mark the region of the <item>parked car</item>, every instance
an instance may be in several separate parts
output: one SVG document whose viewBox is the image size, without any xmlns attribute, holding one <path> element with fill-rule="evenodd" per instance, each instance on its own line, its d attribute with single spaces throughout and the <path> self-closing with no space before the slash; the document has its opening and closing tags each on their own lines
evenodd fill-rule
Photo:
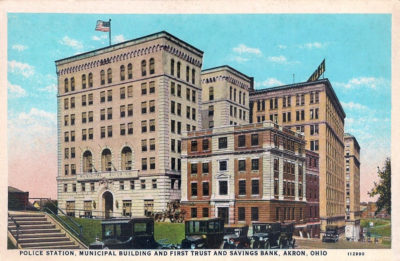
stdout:
<svg viewBox="0 0 400 261">
<path fill-rule="evenodd" d="M 282 223 L 281 226 L 281 232 L 279 242 L 279 248 L 294 248 L 295 246 L 295 239 L 293 238 L 293 234 L 295 226 L 294 223 Z"/>
<path fill-rule="evenodd" d="M 281 233 L 281 224 L 279 223 L 260 223 L 256 222 L 258 223 L 253 223 L 253 235 L 251 241 L 251 248 L 256 249 L 266 249 L 279 246 Z"/>
<path fill-rule="evenodd" d="M 339 238 L 338 227 L 336 226 L 327 226 L 324 234 L 322 240 L 324 242 L 338 242 Z"/>
<path fill-rule="evenodd" d="M 181 249 L 216 249 L 221 248 L 223 242 L 224 232 L 224 223 L 222 219 L 218 218 L 196 218 L 185 221 L 185 239 L 182 240 Z"/>
<path fill-rule="evenodd" d="M 111 219 L 102 221 L 102 241 L 97 240 L 89 246 L 89 249 L 154 249 L 167 248 L 167 245 L 163 245 L 156 242 L 154 238 L 154 219 L 147 217 L 135 217 L 130 219 Z"/>
<path fill-rule="evenodd" d="M 249 227 L 247 225 L 243 224 L 231 224 L 229 225 L 225 225 L 224 230 L 224 244 L 223 248 L 226 249 L 240 249 L 249 248 L 250 246 L 250 240 L 247 235 Z"/>
</svg>

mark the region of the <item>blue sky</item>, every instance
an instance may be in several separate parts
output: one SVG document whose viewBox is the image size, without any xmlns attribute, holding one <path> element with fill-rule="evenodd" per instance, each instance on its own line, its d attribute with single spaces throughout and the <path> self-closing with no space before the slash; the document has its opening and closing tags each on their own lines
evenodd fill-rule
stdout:
<svg viewBox="0 0 400 261">
<path fill-rule="evenodd" d="M 31 133 L 27 139 L 33 152 L 40 144 L 45 143 L 48 153 L 55 153 L 56 135 L 56 87 L 55 60 L 103 47 L 108 45 L 108 33 L 94 31 L 96 21 L 112 19 L 112 42 L 116 43 L 164 30 L 204 51 L 203 69 L 227 64 L 250 76 L 255 77 L 256 88 L 263 88 L 293 83 L 293 74 L 295 74 L 295 82 L 305 82 L 322 60 L 326 58 L 326 68 L 325 77 L 329 78 L 347 115 L 345 130 L 356 136 L 362 148 L 361 168 L 362 182 L 365 186 L 360 199 L 366 199 L 366 193 L 376 176 L 376 166 L 383 164 L 385 157 L 390 156 L 391 96 L 391 15 L 283 15 L 279 14 L 259 15 L 121 15 L 89 14 L 24 14 L 8 13 L 8 115 L 10 166 L 12 166 L 13 152 L 17 153 L 20 143 L 20 134 L 27 130 Z"/>
</svg>

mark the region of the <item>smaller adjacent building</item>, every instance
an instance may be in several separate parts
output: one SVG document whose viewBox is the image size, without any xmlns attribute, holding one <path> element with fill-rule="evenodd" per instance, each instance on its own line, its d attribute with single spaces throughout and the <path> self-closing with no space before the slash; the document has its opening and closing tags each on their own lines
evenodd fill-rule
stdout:
<svg viewBox="0 0 400 261">
<path fill-rule="evenodd" d="M 265 122 L 244 125 L 217 127 L 211 129 L 189 132 L 182 140 L 182 193 L 181 206 L 186 212 L 185 218 L 218 217 L 224 218 L 225 224 L 241 223 L 250 224 L 254 222 L 294 222 L 298 224 L 307 224 L 306 185 L 306 160 L 304 136 L 269 121 Z"/>
<path fill-rule="evenodd" d="M 314 237 L 318 238 L 320 235 L 320 227 L 319 204 L 319 154 L 310 150 L 306 150 L 306 191 L 307 209 L 306 211 L 307 215 L 307 219 L 306 236 L 314 238 Z"/>
<path fill-rule="evenodd" d="M 360 219 L 361 215 L 360 206 L 360 147 L 358 143 L 356 138 L 351 134 L 345 133 L 344 137 L 345 149 L 345 170 L 346 180 L 345 186 L 346 196 L 346 226 L 345 235 L 347 240 L 356 241 L 360 240 Z"/>
<path fill-rule="evenodd" d="M 11 186 L 8 186 L 8 210 L 26 210 L 29 205 L 29 192 L 25 192 L 21 190 Z"/>
</svg>

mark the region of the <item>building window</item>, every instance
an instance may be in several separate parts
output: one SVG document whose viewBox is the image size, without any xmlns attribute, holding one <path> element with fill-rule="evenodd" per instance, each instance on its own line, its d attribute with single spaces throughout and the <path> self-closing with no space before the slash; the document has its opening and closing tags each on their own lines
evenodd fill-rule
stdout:
<svg viewBox="0 0 400 261">
<path fill-rule="evenodd" d="M 120 116 L 121 118 L 125 117 L 125 105 L 121 105 L 120 108 Z"/>
<path fill-rule="evenodd" d="M 73 76 L 71 79 L 71 91 L 74 91 L 75 89 L 75 80 Z"/>
<path fill-rule="evenodd" d="M 174 133 L 175 133 L 175 120 L 171 120 L 171 132 Z"/>
<path fill-rule="evenodd" d="M 155 62 L 154 58 L 150 58 L 149 63 L 149 73 L 150 75 L 155 73 Z"/>
<path fill-rule="evenodd" d="M 153 119 L 152 118 L 149 122 L 149 128 L 150 132 L 154 132 L 155 130 L 155 120 Z"/>
<path fill-rule="evenodd" d="M 66 115 L 64 117 L 64 126 L 68 126 L 69 122 L 69 117 L 70 116 Z"/>
<path fill-rule="evenodd" d="M 238 167 L 239 171 L 246 171 L 246 161 L 244 160 L 239 160 L 238 163 Z"/>
<path fill-rule="evenodd" d="M 153 100 L 149 101 L 149 111 L 150 113 L 154 113 L 155 111 L 155 102 L 156 101 Z"/>
<path fill-rule="evenodd" d="M 177 134 L 181 134 L 181 122 L 177 122 Z"/>
<path fill-rule="evenodd" d="M 132 215 L 131 208 L 132 205 L 131 200 L 123 200 L 122 203 L 123 201 L 122 210 L 122 214 L 123 216 L 127 216 L 130 217 Z"/>
<path fill-rule="evenodd" d="M 104 138 L 105 138 L 105 127 L 101 127 L 101 136 L 99 137 Z"/>
<path fill-rule="evenodd" d="M 209 150 L 209 140 L 207 139 L 203 139 L 202 142 L 202 150 L 205 151 Z"/>
<path fill-rule="evenodd" d="M 125 67 L 126 66 L 122 65 L 120 67 L 120 80 L 123 81 L 125 80 Z"/>
<path fill-rule="evenodd" d="M 111 159 L 111 155 L 112 157 L 111 151 L 108 149 L 104 149 L 102 153 L 101 161 L 102 163 L 102 171 L 111 171 L 112 164 Z"/>
<path fill-rule="evenodd" d="M 194 90 L 192 90 L 192 102 L 196 102 L 196 91 Z"/>
<path fill-rule="evenodd" d="M 143 133 L 147 132 L 147 121 L 141 121 L 141 132 Z"/>
<path fill-rule="evenodd" d="M 171 84 L 170 91 L 171 95 L 175 95 L 175 82 L 171 82 Z"/>
<path fill-rule="evenodd" d="M 195 77 L 196 73 L 195 69 L 192 69 L 192 84 L 195 84 L 195 80 L 196 76 Z"/>
<path fill-rule="evenodd" d="M 218 147 L 219 149 L 223 149 L 227 148 L 227 137 L 222 137 L 218 139 Z"/>
<path fill-rule="evenodd" d="M 197 141 L 191 141 L 191 149 L 192 153 L 193 151 L 197 151 Z"/>
<path fill-rule="evenodd" d="M 131 170 L 132 168 L 132 151 L 129 147 L 125 147 L 122 149 L 121 156 L 121 166 L 123 170 Z"/>
<path fill-rule="evenodd" d="M 153 189 L 157 189 L 157 179 L 152 179 L 152 187 Z"/>
<path fill-rule="evenodd" d="M 144 202 L 145 216 L 150 217 L 152 216 L 154 205 L 154 200 L 145 200 Z"/>
<path fill-rule="evenodd" d="M 145 139 L 141 140 L 141 148 L 142 152 L 148 151 L 147 150 L 147 141 L 148 140 Z"/>
<path fill-rule="evenodd" d="M 126 134 L 126 131 L 125 124 L 120 124 L 120 135 L 122 135 L 122 136 Z"/>
<path fill-rule="evenodd" d="M 196 120 L 196 109 L 194 108 L 192 108 L 192 120 Z"/>
<path fill-rule="evenodd" d="M 191 185 L 191 196 L 193 197 L 197 197 L 197 182 L 192 182 Z"/>
<path fill-rule="evenodd" d="M 108 137 L 112 137 L 112 126 L 108 126 L 107 129 Z"/>
<path fill-rule="evenodd" d="M 147 61 L 143 60 L 141 62 L 141 72 L 142 76 L 146 76 L 146 62 Z"/>
<path fill-rule="evenodd" d="M 147 170 L 147 158 L 142 158 L 142 170 Z"/>
<path fill-rule="evenodd" d="M 190 76 L 190 69 L 188 65 L 186 68 L 186 81 L 189 82 Z"/>
<path fill-rule="evenodd" d="M 64 153 L 64 158 L 67 159 L 69 158 L 69 148 L 65 148 Z"/>
<path fill-rule="evenodd" d="M 258 221 L 259 217 L 259 213 L 258 209 L 259 211 L 258 207 L 251 207 L 251 221 Z"/>
<path fill-rule="evenodd" d="M 120 90 L 120 99 L 125 99 L 126 95 L 125 91 L 125 87 L 121 87 Z"/>
<path fill-rule="evenodd" d="M 66 201 L 66 210 L 67 216 L 75 217 L 75 201 Z"/>
<path fill-rule="evenodd" d="M 155 93 L 155 82 L 153 81 L 152 80 L 149 84 L 149 93 Z"/>
<path fill-rule="evenodd" d="M 246 181 L 244 180 L 239 180 L 238 187 L 239 185 L 239 195 L 246 195 Z"/>
<path fill-rule="evenodd" d="M 238 138 L 238 147 L 245 147 L 246 145 L 246 136 L 244 135 L 239 135 Z"/>
<path fill-rule="evenodd" d="M 190 166 L 191 170 L 191 174 L 197 174 L 198 170 L 197 165 L 197 163 L 191 163 Z"/>
<path fill-rule="evenodd" d="M 69 175 L 69 165 L 66 164 L 64 167 L 65 172 L 64 173 L 65 175 Z"/>
<path fill-rule="evenodd" d="M 76 184 L 72 184 L 72 191 L 75 192 L 76 192 Z"/>
<path fill-rule="evenodd" d="M 89 140 L 93 140 L 93 128 L 89 128 L 88 132 L 89 136 Z"/>
<path fill-rule="evenodd" d="M 174 66 L 174 61 L 172 58 L 170 61 L 170 74 L 173 75 L 174 75 L 174 70 L 175 64 Z"/>
<path fill-rule="evenodd" d="M 314 151 L 318 151 L 319 149 L 319 141 L 317 140 L 312 140 L 314 141 L 310 141 L 310 150 Z"/>
<path fill-rule="evenodd" d="M 228 193 L 228 182 L 226 181 L 219 181 L 219 195 L 227 195 Z"/>
<path fill-rule="evenodd" d="M 211 100 L 209 101 L 214 100 L 214 88 L 213 87 L 209 87 L 209 100 Z"/>
<path fill-rule="evenodd" d="M 105 83 L 105 71 L 103 70 L 101 70 L 100 75 L 100 81 L 101 83 L 99 84 L 104 85 Z"/>
<path fill-rule="evenodd" d="M 132 79 L 133 75 L 132 70 L 132 65 L 130 62 L 127 67 L 128 73 L 128 79 Z"/>
<path fill-rule="evenodd" d="M 190 89 L 188 88 L 186 88 L 186 98 L 189 102 L 190 100 Z"/>
<path fill-rule="evenodd" d="M 202 195 L 205 196 L 209 196 L 209 182 L 203 182 L 202 185 Z"/>
<path fill-rule="evenodd" d="M 238 207 L 238 221 L 245 221 L 245 207 Z"/>
<path fill-rule="evenodd" d="M 310 135 L 318 134 L 319 132 L 319 125 L 310 125 Z"/>
<path fill-rule="evenodd" d="M 155 157 L 151 157 L 150 160 L 150 169 L 155 169 L 156 168 Z"/>
<path fill-rule="evenodd" d="M 147 84 L 146 83 L 142 83 L 141 86 L 141 93 L 142 95 L 146 95 L 147 93 Z"/>
<path fill-rule="evenodd" d="M 133 123 L 131 122 L 132 123 L 128 123 L 128 134 L 130 134 L 128 135 L 133 134 Z"/>
<path fill-rule="evenodd" d="M 209 217 L 209 208 L 202 208 L 202 217 L 204 218 L 205 217 Z"/>
<path fill-rule="evenodd" d="M 112 70 L 110 67 L 107 71 L 107 80 L 108 84 L 112 83 Z"/>
<path fill-rule="evenodd" d="M 135 189 L 135 181 L 134 180 L 130 180 L 130 189 L 133 190 Z"/>
<path fill-rule="evenodd" d="M 142 102 L 141 105 L 141 112 L 142 114 L 146 114 L 147 112 L 147 102 Z"/>
<path fill-rule="evenodd" d="M 146 183 L 144 179 L 142 180 L 141 181 L 141 189 L 146 189 Z"/>
<path fill-rule="evenodd" d="M 75 131 L 71 131 L 71 142 L 74 142 L 75 140 Z M 72 116 L 72 115 L 71 114 L 71 116 Z M 71 125 L 72 125 L 72 124 L 71 123 Z"/>
<path fill-rule="evenodd" d="M 86 95 L 82 95 L 82 106 L 86 106 Z"/>
<path fill-rule="evenodd" d="M 227 169 L 227 161 L 225 160 L 221 161 L 219 161 L 219 170 L 222 171 L 226 171 Z"/>
<path fill-rule="evenodd" d="M 75 158 L 75 149 L 73 146 L 71 149 L 71 158 Z"/>
<path fill-rule="evenodd" d="M 69 91 L 69 83 L 68 78 L 65 78 L 64 81 L 64 91 L 67 92 Z"/>
<path fill-rule="evenodd" d="M 87 130 L 86 129 L 82 129 L 82 139 L 83 141 L 87 139 Z"/>
<path fill-rule="evenodd" d="M 252 134 L 251 137 L 251 146 L 258 146 L 259 144 L 259 135 L 257 134 Z"/>
<path fill-rule="evenodd" d="M 93 105 L 93 94 L 88 94 L 88 105 Z"/>
<path fill-rule="evenodd" d="M 259 159 L 252 159 L 251 162 L 252 167 L 252 171 L 258 171 L 259 169 Z"/>
<path fill-rule="evenodd" d="M 128 118 L 130 116 L 133 116 L 133 104 L 128 104 L 127 109 Z"/>
<path fill-rule="evenodd" d="M 252 195 L 259 195 L 259 180 L 252 180 Z"/>
<path fill-rule="evenodd" d="M 107 93 L 107 101 L 112 101 L 112 90 L 108 90 Z"/>
<path fill-rule="evenodd" d="M 191 218 L 196 218 L 197 216 L 197 208 L 191 208 Z"/>
<path fill-rule="evenodd" d="M 119 184 L 119 188 L 120 190 L 124 190 L 124 181 L 120 181 Z"/>
<path fill-rule="evenodd" d="M 186 108 L 186 118 L 189 119 L 190 119 L 190 108 L 188 105 Z"/>
<path fill-rule="evenodd" d="M 100 101 L 101 103 L 105 102 L 105 91 L 101 91 L 103 92 L 100 92 Z"/>
<path fill-rule="evenodd" d="M 71 109 L 74 108 L 75 108 L 75 97 L 71 97 L 70 101 L 70 105 Z"/>
<path fill-rule="evenodd" d="M 207 162 L 203 163 L 202 164 L 202 173 L 204 174 L 209 173 L 209 163 Z"/>
<path fill-rule="evenodd" d="M 112 119 L 112 108 L 107 108 L 107 118 L 108 120 Z"/>
<path fill-rule="evenodd" d="M 92 193 L 95 189 L 95 183 L 90 183 L 90 186 Z"/>
<path fill-rule="evenodd" d="M 154 151 L 155 149 L 155 139 L 153 138 L 154 139 L 150 139 L 149 142 L 149 147 L 150 151 Z"/>
<path fill-rule="evenodd" d="M 211 104 L 208 108 L 208 116 L 212 117 L 214 114 L 214 106 L 212 105 Z"/>
</svg>

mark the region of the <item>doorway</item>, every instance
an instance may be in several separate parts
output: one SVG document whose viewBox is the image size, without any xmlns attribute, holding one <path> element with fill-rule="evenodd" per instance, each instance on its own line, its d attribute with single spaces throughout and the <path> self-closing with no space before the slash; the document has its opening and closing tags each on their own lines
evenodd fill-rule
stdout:
<svg viewBox="0 0 400 261">
<path fill-rule="evenodd" d="M 229 208 L 227 207 L 218 207 L 218 217 L 222 219 L 224 222 L 224 224 L 229 224 Z"/>
<path fill-rule="evenodd" d="M 104 192 L 102 197 L 103 201 L 103 206 L 104 216 L 106 219 L 111 218 L 113 210 L 113 196 L 111 192 L 107 191 L 105 192 Z"/>
</svg>

